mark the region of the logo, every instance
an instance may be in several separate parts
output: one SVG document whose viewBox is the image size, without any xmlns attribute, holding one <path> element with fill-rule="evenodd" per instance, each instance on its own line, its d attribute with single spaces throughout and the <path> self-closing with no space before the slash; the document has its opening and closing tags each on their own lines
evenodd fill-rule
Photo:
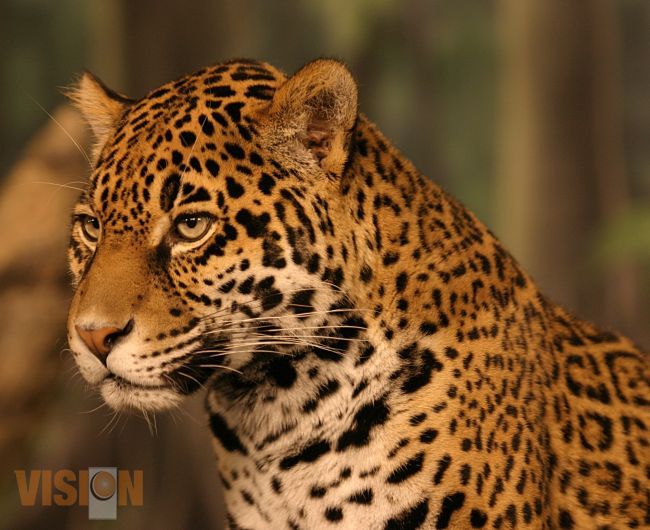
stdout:
<svg viewBox="0 0 650 530">
<path fill-rule="evenodd" d="M 115 467 L 92 467 L 85 470 L 74 471 L 67 469 L 55 470 L 15 470 L 15 473 L 21 506 L 32 507 L 40 503 L 41 506 L 69 506 L 76 505 L 88 507 L 88 518 L 94 520 L 108 520 L 117 518 L 117 506 L 143 506 L 143 470 L 119 470 Z"/>
</svg>

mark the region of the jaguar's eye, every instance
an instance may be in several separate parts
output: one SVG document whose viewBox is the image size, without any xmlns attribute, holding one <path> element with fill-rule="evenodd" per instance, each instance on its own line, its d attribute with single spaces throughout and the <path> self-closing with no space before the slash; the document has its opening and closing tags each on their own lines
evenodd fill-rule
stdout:
<svg viewBox="0 0 650 530">
<path fill-rule="evenodd" d="M 175 230 L 177 235 L 182 239 L 186 241 L 196 241 L 202 238 L 207 233 L 211 226 L 213 221 L 212 217 L 206 214 L 192 214 L 179 217 L 175 222 Z"/>
<path fill-rule="evenodd" d="M 96 217 L 89 215 L 81 215 L 80 218 L 81 230 L 84 237 L 88 242 L 92 244 L 96 243 L 99 237 L 100 231 L 100 225 L 99 221 Z"/>
</svg>

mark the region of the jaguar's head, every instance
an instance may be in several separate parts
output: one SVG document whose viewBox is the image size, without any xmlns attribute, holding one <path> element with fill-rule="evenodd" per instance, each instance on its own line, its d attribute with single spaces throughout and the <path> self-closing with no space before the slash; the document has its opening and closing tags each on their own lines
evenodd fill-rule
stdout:
<svg viewBox="0 0 650 530">
<path fill-rule="evenodd" d="M 242 369 L 254 356 L 289 354 L 311 342 L 326 317 L 336 311 L 343 275 L 341 251 L 328 245 L 338 225 L 346 223 L 343 186 L 357 114 L 356 85 L 346 68 L 336 61 L 321 60 L 308 64 L 289 79 L 266 63 L 235 61 L 208 68 L 157 89 L 140 100 L 131 100 L 108 89 L 90 74 L 83 75 L 71 94 L 92 129 L 97 140 L 90 183 L 74 209 L 69 257 L 75 291 L 68 317 L 68 339 L 81 373 L 89 383 L 99 386 L 106 403 L 115 408 L 164 409 L 175 405 L 186 395 L 205 383 L 217 371 Z"/>
</svg>

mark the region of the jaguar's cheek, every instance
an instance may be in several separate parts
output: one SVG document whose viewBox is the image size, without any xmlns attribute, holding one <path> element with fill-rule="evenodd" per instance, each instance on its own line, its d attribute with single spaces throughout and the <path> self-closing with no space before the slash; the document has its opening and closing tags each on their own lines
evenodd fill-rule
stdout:
<svg viewBox="0 0 650 530">
<path fill-rule="evenodd" d="M 148 258 L 149 264 L 152 269 L 157 271 L 166 270 L 169 268 L 171 260 L 171 250 L 169 245 L 166 241 L 162 241 L 149 253 Z"/>
</svg>

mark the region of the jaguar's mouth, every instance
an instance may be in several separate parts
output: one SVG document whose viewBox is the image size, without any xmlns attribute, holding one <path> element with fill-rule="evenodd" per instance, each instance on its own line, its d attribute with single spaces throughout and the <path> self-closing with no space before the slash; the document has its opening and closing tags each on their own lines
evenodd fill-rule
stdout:
<svg viewBox="0 0 650 530">
<path fill-rule="evenodd" d="M 102 383 L 104 383 L 107 381 L 113 381 L 116 387 L 122 390 L 128 391 L 143 390 L 149 390 L 153 391 L 158 390 L 162 390 L 172 388 L 172 384 L 152 385 L 147 385 L 134 382 L 126 379 L 117 375 L 111 373 L 106 377 Z"/>
<path fill-rule="evenodd" d="M 200 347 L 181 356 L 176 358 L 162 375 L 163 383 L 153 384 L 144 384 L 111 372 L 101 381 L 100 386 L 101 395 L 108 405 L 115 409 L 158 410 L 163 410 L 175 407 L 182 401 L 184 397 L 193 393 L 205 385 L 210 377 L 222 366 L 220 363 L 221 357 L 204 339 Z"/>
</svg>

